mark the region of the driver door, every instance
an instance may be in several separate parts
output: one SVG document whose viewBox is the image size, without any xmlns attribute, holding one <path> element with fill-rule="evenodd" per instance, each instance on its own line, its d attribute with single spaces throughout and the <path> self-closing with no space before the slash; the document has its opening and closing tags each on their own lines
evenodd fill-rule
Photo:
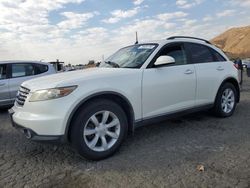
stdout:
<svg viewBox="0 0 250 188">
<path fill-rule="evenodd" d="M 186 52 L 182 43 L 174 43 L 166 45 L 162 48 L 153 60 L 149 66 L 149 68 L 145 69 L 143 74 L 142 93 L 142 99 L 143 119 L 145 119 L 173 113 L 191 108 L 193 108 L 195 104 L 196 82 L 196 75 L 194 65 L 190 64 L 187 57 Z M 170 56 L 175 59 L 175 63 L 157 67 L 154 63 L 158 57 L 162 56 L 164 55 Z"/>
</svg>

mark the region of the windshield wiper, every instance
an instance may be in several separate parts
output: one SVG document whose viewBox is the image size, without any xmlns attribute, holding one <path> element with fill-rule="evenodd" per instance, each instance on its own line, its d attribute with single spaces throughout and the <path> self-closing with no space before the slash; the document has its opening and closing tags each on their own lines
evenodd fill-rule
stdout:
<svg viewBox="0 0 250 188">
<path fill-rule="evenodd" d="M 110 65 L 115 68 L 119 68 L 120 67 L 117 63 L 109 61 L 105 61 L 106 64 Z"/>
</svg>

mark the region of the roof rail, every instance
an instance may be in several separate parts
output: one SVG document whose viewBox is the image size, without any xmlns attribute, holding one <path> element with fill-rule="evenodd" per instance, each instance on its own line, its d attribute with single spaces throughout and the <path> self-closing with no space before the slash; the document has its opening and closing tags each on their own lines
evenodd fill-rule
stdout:
<svg viewBox="0 0 250 188">
<path fill-rule="evenodd" d="M 169 40 L 180 38 L 183 38 L 194 39 L 203 41 L 209 44 L 210 44 L 212 43 L 207 40 L 199 38 L 186 36 L 173 36 L 166 39 Z"/>
</svg>

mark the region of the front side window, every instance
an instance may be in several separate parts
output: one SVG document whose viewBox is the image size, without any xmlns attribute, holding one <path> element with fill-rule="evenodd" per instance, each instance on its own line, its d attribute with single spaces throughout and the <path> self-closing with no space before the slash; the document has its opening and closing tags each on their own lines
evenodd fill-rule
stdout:
<svg viewBox="0 0 250 188">
<path fill-rule="evenodd" d="M 203 45 L 191 43 L 187 43 L 186 42 L 185 47 L 188 49 L 190 53 L 191 58 L 193 63 L 202 63 L 213 62 L 214 60 L 213 56 L 211 52 L 208 47 L 207 47 Z"/>
<path fill-rule="evenodd" d="M 138 44 L 140 45 L 135 45 L 123 48 L 118 51 L 107 59 L 106 60 L 105 62 L 100 65 L 100 67 L 112 67 L 131 68 L 140 68 L 145 62 L 152 53 L 156 48 L 159 45 L 155 44 Z"/>
<path fill-rule="evenodd" d="M 22 77 L 26 76 L 30 76 L 35 75 L 35 71 L 33 66 L 31 65 L 33 64 L 27 64 L 20 63 L 16 64 L 12 64 L 12 78 Z"/>
<path fill-rule="evenodd" d="M 2 65 L 4 64 L 0 65 L 0 80 L 6 79 L 7 77 L 6 69 L 6 65 Z"/>
<path fill-rule="evenodd" d="M 175 60 L 175 64 L 173 65 L 183 65 L 187 64 L 187 59 L 185 50 L 184 50 L 182 45 L 174 45 L 172 46 L 166 47 L 161 51 L 159 56 L 170 56 L 174 58 Z"/>
</svg>

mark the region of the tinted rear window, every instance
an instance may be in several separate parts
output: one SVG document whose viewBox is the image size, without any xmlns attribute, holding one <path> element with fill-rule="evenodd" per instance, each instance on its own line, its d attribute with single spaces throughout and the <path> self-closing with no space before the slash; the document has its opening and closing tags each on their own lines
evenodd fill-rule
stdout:
<svg viewBox="0 0 250 188">
<path fill-rule="evenodd" d="M 35 70 L 35 74 L 40 74 L 44 73 L 48 71 L 48 66 L 47 65 L 39 64 L 34 64 Z"/>
<path fill-rule="evenodd" d="M 212 53 L 214 57 L 214 61 L 218 62 L 222 62 L 227 60 L 220 54 L 216 51 L 210 48 L 211 52 Z"/>
<path fill-rule="evenodd" d="M 213 56 L 211 52 L 208 47 L 207 47 L 203 45 L 191 43 L 187 43 L 186 42 L 185 47 L 189 50 L 192 61 L 192 63 L 202 63 L 213 62 L 214 60 Z"/>
</svg>

